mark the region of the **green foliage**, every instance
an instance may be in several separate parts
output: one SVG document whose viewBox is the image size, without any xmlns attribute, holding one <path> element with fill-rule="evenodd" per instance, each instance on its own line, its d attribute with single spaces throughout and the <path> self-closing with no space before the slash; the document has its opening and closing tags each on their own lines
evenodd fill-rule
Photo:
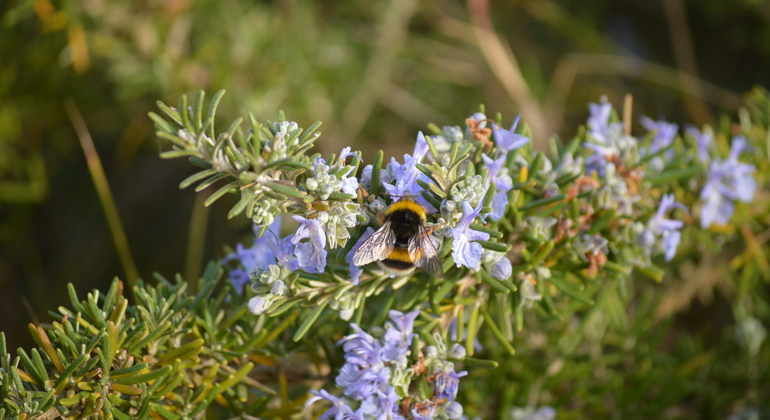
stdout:
<svg viewBox="0 0 770 420">
<path fill-rule="evenodd" d="M 234 96 L 222 107 L 228 113 L 241 106 L 261 116 L 280 106 L 299 121 L 323 120 L 329 141 L 319 145 L 325 153 L 339 148 L 338 141 L 370 140 L 391 146 L 412 135 L 406 124 L 446 123 L 480 101 L 508 106 L 511 99 L 499 91 L 513 75 L 491 74 L 461 3 L 422 4 L 409 11 L 410 2 L 332 4 L 328 2 L 231 3 L 208 1 L 145 3 L 122 1 L 84 3 L 14 2 L 2 21 L 0 80 L 0 201 L 39 202 L 54 189 L 71 202 L 84 203 L 83 193 L 65 185 L 86 185 L 67 177 L 73 142 L 59 107 L 67 94 L 91 110 L 86 120 L 97 125 L 97 147 L 115 151 L 118 169 L 131 162 L 148 126 L 144 116 L 156 97 L 176 99 L 180 92 L 226 87 Z M 628 267 L 608 264 L 595 277 L 584 276 L 585 262 L 557 266 L 565 276 L 538 282 L 541 301 L 532 311 L 514 306 L 518 277 L 502 283 L 482 271 L 472 280 L 488 297 L 481 309 L 472 298 L 454 296 L 467 269 L 456 270 L 443 283 L 421 278 L 402 284 L 384 277 L 364 277 L 367 292 L 350 299 L 339 257 L 323 277 L 299 274 L 294 281 L 308 292 L 269 309 L 274 318 L 246 316 L 216 324 L 222 306 L 230 317 L 245 312 L 245 299 L 232 295 L 234 309 L 211 294 L 198 305 L 195 320 L 184 319 L 191 332 L 176 333 L 178 346 L 202 344 L 201 361 L 216 343 L 230 343 L 235 326 L 249 325 L 257 349 L 279 337 L 283 344 L 269 351 L 290 352 L 307 345 L 324 349 L 322 356 L 311 351 L 318 368 L 336 368 L 334 341 L 345 327 L 335 313 L 358 301 L 353 320 L 367 326 L 380 325 L 390 307 L 406 310 L 429 298 L 418 329 L 444 328 L 435 315 L 468 317 L 453 328 L 470 352 L 477 338 L 484 348 L 464 362 L 497 369 L 473 372 L 461 391 L 469 415 L 511 419 L 511 406 L 551 404 L 559 410 L 558 418 L 722 418 L 768 400 L 768 347 L 749 326 L 770 324 L 767 197 L 764 191 L 753 204 L 739 205 L 732 223 L 705 232 L 688 227 L 673 265 L 657 259 L 628 278 Z M 510 39 L 524 79 L 541 103 L 550 130 L 564 133 L 562 122 L 584 118 L 585 102 L 608 92 L 633 91 L 643 112 L 683 116 L 675 97 L 683 90 L 686 102 L 705 101 L 732 108 L 737 94 L 707 84 L 689 92 L 674 69 L 613 54 L 628 46 L 614 45 L 613 21 L 637 22 L 629 40 L 659 62 L 669 62 L 669 46 L 660 40 L 661 19 L 643 2 L 642 13 L 617 13 L 634 4 L 537 1 L 493 5 L 500 40 Z M 703 78 L 732 89 L 744 89 L 743 81 L 766 76 L 761 65 L 740 65 L 740 59 L 767 57 L 766 44 L 746 41 L 762 39 L 764 1 L 706 2 L 688 13 L 694 37 Z M 0 417 L 14 418 L 6 399 L 32 413 L 71 411 L 77 417 L 98 406 L 99 396 L 56 406 L 55 384 L 61 374 L 42 345 L 11 360 L 2 345 Z M 218 178 L 210 166 L 186 181 L 201 188 L 220 182 L 209 203 L 231 192 L 244 197 L 229 214 L 254 213 L 251 199 L 268 197 L 288 205 L 268 208 L 282 211 L 306 196 L 290 172 L 225 153 L 228 161 L 249 164 Z M 473 226 L 494 236 L 482 245 L 494 250 L 504 243 L 526 242 L 516 276 L 553 261 L 565 244 L 517 236 L 519 222 L 529 216 L 548 217 L 572 208 L 562 195 L 543 197 L 536 173 L 516 185 L 520 205 L 498 226 Z M 737 122 L 725 117 L 716 124 L 718 150 L 726 157 L 730 137 L 740 129 L 755 147 L 750 159 L 763 179 L 768 173 L 768 94 L 759 88 L 750 94 Z M 2 240 L 24 257 L 24 276 L 4 271 L 15 258 L 3 258 L 2 294 L 15 297 L 16 287 L 5 282 L 17 278 L 31 291 L 40 289 L 38 251 L 46 261 L 45 243 L 30 251 L 27 238 L 49 236 L 49 226 L 37 218 L 11 237 L 3 220 Z M 199 145 L 200 156 L 213 156 L 233 144 L 257 157 L 272 138 L 268 124 L 250 134 L 237 125 L 233 133 L 205 138 L 210 127 L 179 125 L 163 110 L 172 137 L 185 128 L 195 139 L 183 156 Z M 292 390 L 278 408 L 270 398 L 253 397 L 254 407 L 242 408 L 242 399 L 255 384 L 231 388 L 207 410 L 211 416 L 224 400 L 234 412 L 266 417 L 292 415 L 305 389 L 289 377 Z M 705 169 L 680 158 L 647 179 L 654 186 L 653 197 L 672 191 L 680 202 L 695 203 L 698 192 L 689 178 Z M 609 234 L 618 218 L 612 210 L 597 213 L 590 232 Z M 180 400 L 152 400 L 152 407 L 180 407 L 191 391 L 211 395 L 195 386 L 179 390 Z M 72 374 L 74 378 L 103 351 L 106 333 Z M 92 345 L 85 338 L 62 350 L 64 365 L 73 367 L 79 356 L 63 350 Z M 94 339 L 90 329 L 59 314 L 57 322 Z M 553 158 L 585 139 L 581 131 L 571 145 L 552 144 Z M 271 362 L 267 350 L 245 351 L 255 363 Z M 155 360 L 145 367 L 150 375 L 175 366 Z M 260 191 L 246 180 L 253 174 L 269 176 Z M 35 309 L 45 305 L 48 292 L 29 295 Z M 43 326 L 55 349 L 60 348 L 54 326 Z M 57 219 L 72 225 L 72 213 L 53 211 Z M 141 319 L 138 308 L 156 305 L 142 302 L 125 310 Z M 74 398 L 89 391 L 65 384 Z M 98 322 L 86 312 L 80 316 L 101 332 Z M 200 376 L 200 368 L 179 366 L 180 371 Z M 205 322 L 209 326 L 192 333 L 192 322 Z M 180 208 L 167 209 L 184 226 Z M 379 171 L 374 171 L 372 193 L 377 195 Z M 14 364 L 34 382 L 11 373 Z M 425 194 L 434 201 L 449 187 Z M 101 383 L 102 373 L 78 383 Z M 140 401 L 111 389 L 122 401 Z M 726 41 L 722 47 L 709 43 L 710 36 Z M 513 98 L 519 110 L 533 104 Z M 380 151 L 373 165 L 381 167 L 385 154 Z M 183 119 L 186 106 L 170 111 Z M 689 108 L 694 121 L 708 119 Z M 148 311 L 150 320 L 171 319 Z M 200 98 L 197 115 L 208 116 Z M 642 221 L 654 208 L 644 203 Z M 727 20 L 743 22 L 724 31 Z M 50 375 L 47 387 L 33 384 Z M 87 274 L 66 280 L 88 282 Z M 556 179 L 560 188 L 575 180 Z M 151 384 L 124 385 L 150 390 Z M 132 183 L 132 191 L 152 191 Z M 689 227 L 695 219 L 679 214 Z M 492 65 L 504 57 L 486 56 Z M 25 207 L 16 214 L 37 214 Z M 661 283 L 652 285 L 638 273 Z M 675 148 L 689 146 L 680 138 Z M 215 377 L 225 381 L 222 367 Z M 4 390 L 19 389 L 12 397 Z"/>
<path fill-rule="evenodd" d="M 69 418 L 151 418 L 178 419 L 199 417 L 214 402 L 236 412 L 259 416 L 277 392 L 249 376 L 256 363 L 272 363 L 269 353 L 261 349 L 282 330 L 273 330 L 261 319 L 248 315 L 239 297 L 228 284 L 219 284 L 221 271 L 216 264 L 210 264 L 199 283 L 200 291 L 191 295 L 180 277 L 174 283 L 158 276 L 158 286 L 136 285 L 137 305 L 131 305 L 123 295 L 123 283 L 115 279 L 106 295 L 94 290 L 81 302 L 70 286 L 71 306 L 51 315 L 56 319 L 51 325 L 29 327 L 39 347 L 28 351 L 19 348 L 16 359 L 11 360 L 6 348 L 4 335 L 0 335 L 0 380 L 2 387 L 1 408 L 9 418 L 46 418 L 59 415 Z"/>
</svg>

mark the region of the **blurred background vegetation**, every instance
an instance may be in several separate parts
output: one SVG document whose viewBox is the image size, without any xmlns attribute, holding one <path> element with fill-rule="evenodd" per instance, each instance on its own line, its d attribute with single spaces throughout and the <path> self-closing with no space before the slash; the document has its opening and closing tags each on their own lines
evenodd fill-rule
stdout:
<svg viewBox="0 0 770 420">
<path fill-rule="evenodd" d="M 770 1 L 670 0 L 585 1 L 567 0 L 458 1 L 454 0 L 322 1 L 289 0 L 232 2 L 216 0 L 13 0 L 0 3 L 0 330 L 7 334 L 10 350 L 33 345 L 26 324 L 50 319 L 46 312 L 66 302 L 66 283 L 73 282 L 77 290 L 104 289 L 114 275 L 126 276 L 77 134 L 64 105 L 70 97 L 83 117 L 104 167 L 131 252 L 138 276 L 148 279 L 155 270 L 168 277 L 178 272 L 194 277 L 209 260 L 223 257 L 223 247 L 246 239 L 250 233 L 248 219 L 225 220 L 232 203 L 225 200 L 206 210 L 202 205 L 205 195 L 178 190 L 178 182 L 194 171 L 185 161 L 162 161 L 156 156 L 161 148 L 147 113 L 156 110 L 155 100 L 174 104 L 184 92 L 228 90 L 218 114 L 228 121 L 251 110 L 259 119 L 275 119 L 279 108 L 303 126 L 322 120 L 320 150 L 327 155 L 349 144 L 370 159 L 382 148 L 387 158 L 411 151 L 416 132 L 432 122 L 440 126 L 461 124 L 481 103 L 510 120 L 519 111 L 534 130 L 538 145 L 551 135 L 570 139 L 587 115 L 587 104 L 605 94 L 619 107 L 626 92 L 634 95 L 634 112 L 699 125 L 713 121 L 724 113 L 735 116 L 743 94 L 755 85 L 770 85 Z M 724 290 L 712 285 L 705 293 L 690 292 L 665 308 L 644 306 L 634 322 L 642 335 L 654 325 L 683 334 L 648 363 L 675 367 L 731 339 L 731 309 Z M 550 367 L 532 354 L 528 374 Z M 592 412 L 603 418 L 600 402 L 585 398 Z M 669 293 L 684 293 L 672 286 Z"/>
</svg>

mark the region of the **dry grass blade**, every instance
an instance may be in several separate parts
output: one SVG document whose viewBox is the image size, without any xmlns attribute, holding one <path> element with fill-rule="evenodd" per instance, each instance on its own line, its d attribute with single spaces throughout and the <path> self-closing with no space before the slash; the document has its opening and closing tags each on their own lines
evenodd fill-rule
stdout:
<svg viewBox="0 0 770 420">
<path fill-rule="evenodd" d="M 131 253 L 126 235 L 124 230 L 102 165 L 87 127 L 73 99 L 69 98 L 63 103 L 78 137 L 85 155 L 90 174 L 105 212 L 117 251 L 126 275 L 126 279 L 131 291 L 138 278 L 138 271 Z"/>
<path fill-rule="evenodd" d="M 509 96 L 514 100 L 521 110 L 522 116 L 532 128 L 533 144 L 536 149 L 543 150 L 546 146 L 545 142 L 550 131 L 541 108 L 523 76 L 516 60 L 511 50 L 507 48 L 494 31 L 489 15 L 489 5 L 487 0 L 472 0 L 469 4 L 470 13 L 473 24 L 473 31 L 476 37 L 477 43 L 491 69 Z"/>
</svg>

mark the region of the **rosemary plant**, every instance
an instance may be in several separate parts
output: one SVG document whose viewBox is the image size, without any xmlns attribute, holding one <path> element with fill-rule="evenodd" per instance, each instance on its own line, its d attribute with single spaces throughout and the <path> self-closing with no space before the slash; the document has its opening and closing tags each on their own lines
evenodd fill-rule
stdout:
<svg viewBox="0 0 770 420">
<path fill-rule="evenodd" d="M 171 145 L 162 158 L 186 157 L 201 170 L 180 183 L 197 191 L 217 185 L 206 206 L 231 193 L 238 197 L 228 217 L 251 217 L 256 235 L 252 246 L 240 246 L 220 262 L 210 264 L 195 295 L 188 294 L 183 279 L 136 286 L 137 305 L 129 305 L 117 280 L 106 294 L 94 292 L 81 302 L 71 289 L 72 308 L 60 308 L 52 324 L 30 328 L 41 349 L 21 350 L 12 362 L 0 337 L 1 414 L 14 418 L 197 418 L 224 412 L 243 418 L 288 418 L 303 410 L 319 410 L 315 401 L 326 400 L 321 419 L 458 419 L 463 416 L 462 383 L 482 377 L 490 369 L 509 369 L 517 356 L 513 342 L 539 311 L 563 328 L 601 302 L 625 303 L 637 273 L 662 283 L 666 264 L 703 255 L 741 231 L 749 250 L 735 257 L 732 266 L 770 277 L 766 255 L 752 233 L 768 228 L 766 196 L 755 199 L 770 172 L 766 92 L 755 91 L 738 125 L 684 129 L 663 120 L 640 119 L 648 134 L 632 136 L 629 112 L 622 118 L 606 100 L 590 105 L 588 122 L 567 144 L 551 139 L 547 153 L 533 149 L 527 124 L 488 115 L 483 107 L 457 127 L 428 125 L 428 133 L 418 133 L 413 153 L 385 162 L 383 151 L 371 155 L 345 148 L 336 156 L 312 154 L 320 122 L 304 130 L 280 113 L 277 122 L 237 119 L 224 130 L 215 127 L 217 105 L 224 92 L 217 93 L 206 108 L 203 91 L 190 103 L 185 95 L 175 108 L 159 102 L 160 114 L 151 114 L 159 137 Z M 405 197 L 413 198 L 425 211 L 443 267 L 443 278 L 420 271 L 397 277 L 373 264 L 357 267 L 352 258 L 363 242 L 377 229 L 388 206 Z M 312 372 L 300 378 L 288 378 L 277 359 L 308 356 Z M 553 418 L 554 409 L 505 407 L 511 418 Z M 255 364 L 271 369 L 269 386 L 255 379 Z M 335 391 L 316 382 L 331 373 L 342 392 Z M 292 235 L 281 237 L 281 225 L 296 226 Z M 560 346 L 575 350 L 580 336 Z M 761 342 L 761 324 L 750 334 Z M 345 336 L 347 323 L 355 332 Z"/>
</svg>

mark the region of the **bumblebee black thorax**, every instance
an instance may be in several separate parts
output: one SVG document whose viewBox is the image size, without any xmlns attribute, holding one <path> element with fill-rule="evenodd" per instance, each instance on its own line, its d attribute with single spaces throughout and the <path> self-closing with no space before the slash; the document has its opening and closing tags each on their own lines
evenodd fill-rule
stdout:
<svg viewBox="0 0 770 420">
<path fill-rule="evenodd" d="M 396 241 L 395 246 L 400 247 L 407 247 L 410 239 L 418 233 L 418 228 L 422 221 L 420 215 L 408 209 L 396 210 L 388 215 L 387 219 L 391 224 L 391 228 L 396 236 Z"/>
</svg>

